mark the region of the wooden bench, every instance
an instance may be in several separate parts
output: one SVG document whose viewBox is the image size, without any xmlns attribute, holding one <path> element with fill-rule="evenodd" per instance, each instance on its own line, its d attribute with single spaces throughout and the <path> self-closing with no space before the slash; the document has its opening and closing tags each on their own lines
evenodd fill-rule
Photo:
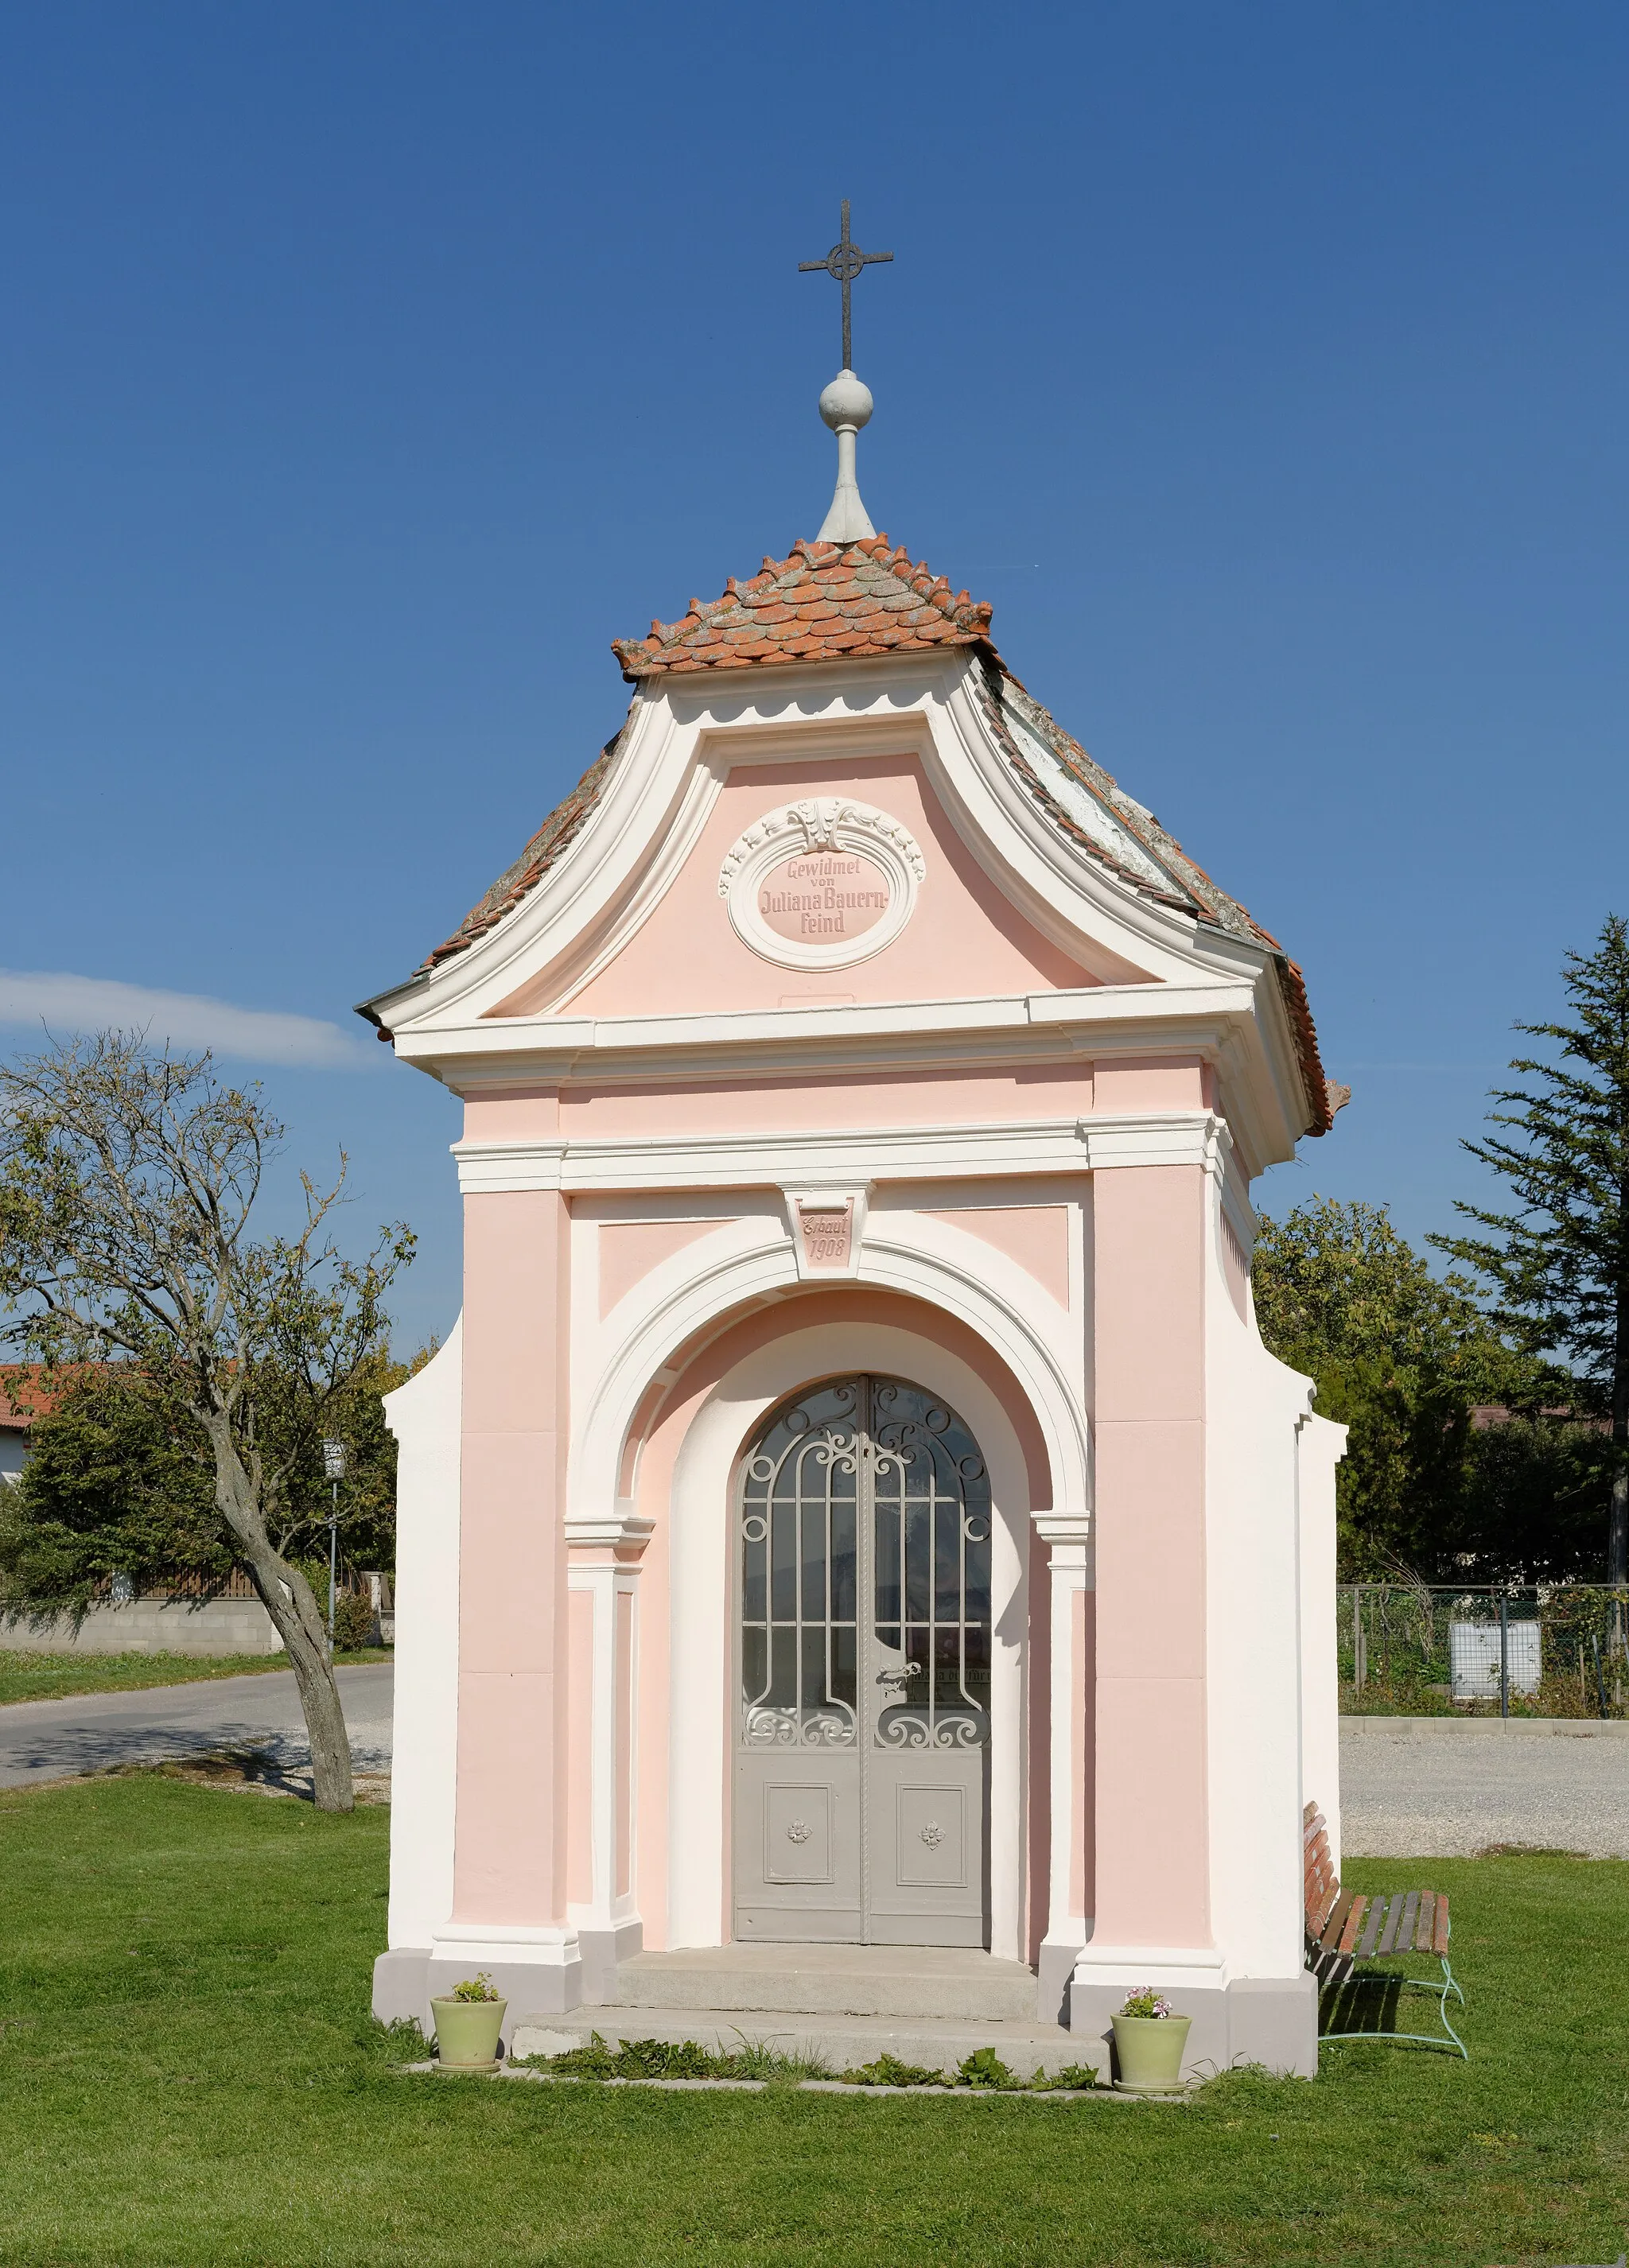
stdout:
<svg viewBox="0 0 1629 2268">
<path fill-rule="evenodd" d="M 1449 1904 L 1445 1895 L 1419 1889 L 1372 1896 L 1344 1889 L 1333 1871 L 1325 1819 L 1313 1802 L 1305 1806 L 1303 1834 L 1307 1962 L 1319 1980 L 1321 1994 L 1334 1993 L 1337 2011 L 1345 1986 L 1369 1984 L 1396 1992 L 1421 1991 L 1439 1998 L 1439 2015 L 1447 2037 L 1365 2028 L 1321 2032 L 1321 2041 L 1353 2038 L 1409 2040 L 1456 2051 L 1468 2059 L 1468 2051 L 1447 2018 L 1447 2003 L 1451 1994 L 1463 2006 L 1465 1997 L 1451 1972 Z M 1373 1968 L 1371 1964 L 1412 1954 L 1434 1955 L 1441 1962 L 1441 1984 Z"/>
</svg>

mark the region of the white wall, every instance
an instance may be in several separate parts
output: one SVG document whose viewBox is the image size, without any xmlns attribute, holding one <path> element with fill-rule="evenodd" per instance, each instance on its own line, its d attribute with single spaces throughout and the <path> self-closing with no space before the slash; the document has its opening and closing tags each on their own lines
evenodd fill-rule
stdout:
<svg viewBox="0 0 1629 2268">
<path fill-rule="evenodd" d="M 1217 1215 L 1206 1285 L 1206 1544 L 1209 1808 L 1213 1934 L 1231 1977 L 1295 1978 L 1304 1962 L 1301 1830 L 1307 1662 L 1315 1651 L 1309 1628 L 1317 1625 L 1322 1562 L 1307 1565 L 1301 1549 L 1300 1430 L 1320 1422 L 1308 1417 L 1310 1382 L 1267 1352 L 1249 1312 L 1241 1316 L 1223 1261 L 1220 1184 L 1212 1183 Z M 1332 1631 L 1332 1587 L 1322 1619 Z"/>
<path fill-rule="evenodd" d="M 387 1420 L 399 1444 L 391 1850 L 388 1942 L 391 1948 L 425 1948 L 452 1914 L 458 1692 L 459 1572 L 462 1317 L 426 1368 L 384 1399 Z"/>
<path fill-rule="evenodd" d="M 1304 1419 L 1298 1436 L 1298 1489 L 1301 1548 L 1301 1597 L 1302 1719 L 1301 1801 L 1315 1801 L 1327 1820 L 1330 1852 L 1338 1874 L 1341 1861 L 1341 1812 L 1339 1782 L 1338 1683 L 1335 1598 L 1337 1572 L 1336 1469 L 1347 1440 L 1347 1427 L 1315 1415 Z"/>
</svg>

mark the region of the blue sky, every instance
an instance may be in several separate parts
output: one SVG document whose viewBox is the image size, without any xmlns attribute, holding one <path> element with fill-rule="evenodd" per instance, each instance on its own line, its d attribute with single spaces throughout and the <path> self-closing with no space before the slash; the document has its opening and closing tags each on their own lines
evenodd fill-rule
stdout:
<svg viewBox="0 0 1629 2268">
<path fill-rule="evenodd" d="M 399 1336 L 446 1331 L 459 1297 L 451 1098 L 394 1062 L 348 1014 L 446 933 L 617 725 L 626 697 L 608 648 L 819 525 L 833 460 L 814 401 L 837 362 L 836 287 L 796 268 L 826 251 L 845 194 L 859 243 L 896 254 L 855 288 L 855 359 L 878 401 L 861 446 L 862 490 L 877 526 L 995 607 L 994 637 L 1015 672 L 1305 966 L 1329 1069 L 1356 1090 L 1334 1133 L 1268 1182 L 1270 1206 L 1316 1190 L 1387 1201 L 1411 1235 L 1446 1223 L 1513 1019 L 1555 1012 L 1560 955 L 1629 902 L 1625 884 L 1626 12 L 1619 4 L 1167 0 L 1058 9 L 730 11 L 537 4 L 54 3 L 0 22 L 0 1045 L 112 1005 L 226 1040 L 289 1122 L 291 1161 L 352 1158 L 354 1233 L 402 1214 L 423 1233 Z"/>
</svg>

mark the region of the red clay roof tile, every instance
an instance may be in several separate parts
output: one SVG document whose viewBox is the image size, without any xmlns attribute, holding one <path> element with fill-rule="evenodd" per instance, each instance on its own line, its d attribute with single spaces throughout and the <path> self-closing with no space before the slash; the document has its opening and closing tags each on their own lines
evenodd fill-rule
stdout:
<svg viewBox="0 0 1629 2268">
<path fill-rule="evenodd" d="M 745 582 L 731 577 L 719 600 L 708 606 L 692 598 L 688 614 L 670 626 L 654 621 L 647 638 L 614 641 L 614 650 L 630 682 L 665 672 L 747 665 L 772 666 L 881 651 L 961 644 L 989 649 L 990 606 L 974 602 L 966 590 L 953 597 L 947 578 L 932 577 L 924 563 L 910 564 L 908 553 L 879 536 L 846 545 L 799 541 L 785 560 L 765 559 L 760 574 Z"/>
</svg>

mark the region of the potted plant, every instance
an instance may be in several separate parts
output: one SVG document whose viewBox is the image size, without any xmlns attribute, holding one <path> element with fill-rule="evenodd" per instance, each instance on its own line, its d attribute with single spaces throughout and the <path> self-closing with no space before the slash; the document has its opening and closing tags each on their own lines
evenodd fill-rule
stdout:
<svg viewBox="0 0 1629 2268">
<path fill-rule="evenodd" d="M 1112 2019 L 1118 2073 L 1114 2084 L 1118 2091 L 1138 2094 L 1168 2094 L 1179 2091 L 1181 2066 L 1191 2018 L 1176 2014 L 1164 1998 L 1150 1988 L 1132 1992 Z"/>
<path fill-rule="evenodd" d="M 508 2002 L 494 1988 L 489 1973 L 483 1971 L 458 1984 L 451 1994 L 431 1999 L 439 2060 L 443 2070 L 488 2071 L 498 2068 L 500 2033 Z"/>
</svg>

